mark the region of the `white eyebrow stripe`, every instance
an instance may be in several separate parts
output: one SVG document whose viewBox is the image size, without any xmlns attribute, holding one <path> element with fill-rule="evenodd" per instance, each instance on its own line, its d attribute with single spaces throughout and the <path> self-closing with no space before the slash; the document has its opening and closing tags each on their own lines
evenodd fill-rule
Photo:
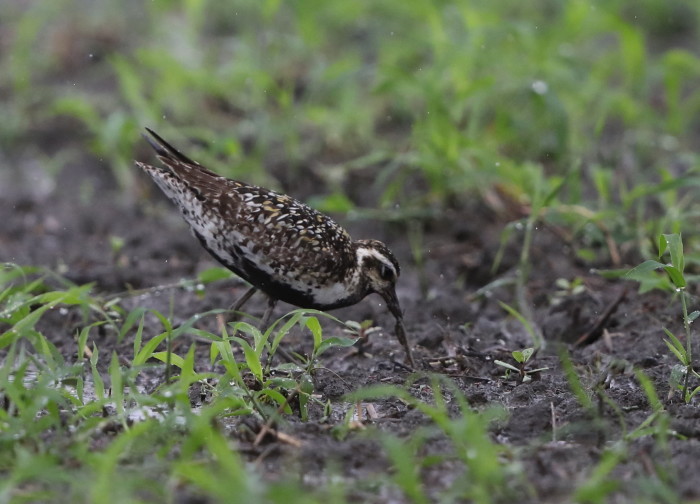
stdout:
<svg viewBox="0 0 700 504">
<path fill-rule="evenodd" d="M 361 246 L 357 248 L 357 261 L 358 265 L 361 265 L 364 259 L 368 257 L 372 257 L 391 269 L 396 277 L 397 275 L 396 269 L 393 264 L 388 260 L 386 256 L 374 249 Z"/>
</svg>

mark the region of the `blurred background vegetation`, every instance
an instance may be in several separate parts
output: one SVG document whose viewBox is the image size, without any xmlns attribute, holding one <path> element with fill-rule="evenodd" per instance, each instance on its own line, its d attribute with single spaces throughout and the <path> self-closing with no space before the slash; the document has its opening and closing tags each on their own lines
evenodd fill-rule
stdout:
<svg viewBox="0 0 700 504">
<path fill-rule="evenodd" d="M 202 162 L 231 177 L 289 190 L 309 176 L 319 184 L 300 193 L 321 210 L 343 212 L 378 207 L 381 217 L 399 220 L 463 207 L 469 200 L 482 201 L 511 219 L 545 204 L 541 216 L 567 225 L 580 240 L 579 256 L 608 261 L 587 245 L 612 240 L 625 250 L 653 253 L 649 238 L 661 232 L 691 231 L 697 223 L 698 200 L 683 189 L 697 184 L 700 119 L 700 4 L 693 0 L 589 1 L 538 0 L 531 2 L 384 0 L 344 2 L 267 0 L 252 2 L 196 0 L 110 1 L 70 0 L 34 1 L 11 0 L 0 5 L 3 27 L 0 39 L 0 141 L 3 171 L 21 166 L 19 159 L 38 158 L 54 176 L 89 151 L 101 169 L 113 174 L 115 188 L 127 195 L 135 194 L 133 159 L 144 146 L 138 135 L 144 126 L 151 126 Z"/>
</svg>

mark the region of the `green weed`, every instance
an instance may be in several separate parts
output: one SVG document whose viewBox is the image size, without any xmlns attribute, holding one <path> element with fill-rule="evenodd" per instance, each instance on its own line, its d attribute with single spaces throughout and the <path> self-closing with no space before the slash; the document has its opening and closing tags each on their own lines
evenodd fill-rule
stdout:
<svg viewBox="0 0 700 504">
<path fill-rule="evenodd" d="M 679 390 L 684 401 L 689 403 L 696 393 L 700 392 L 700 386 L 691 389 L 689 380 L 693 377 L 699 378 L 700 374 L 694 369 L 692 355 L 693 350 L 691 324 L 700 315 L 700 311 L 688 312 L 686 287 L 687 281 L 684 274 L 685 268 L 685 261 L 682 238 L 680 234 L 664 234 L 659 236 L 658 244 L 659 254 L 659 259 L 668 252 L 671 264 L 666 264 L 653 260 L 648 260 L 628 272 L 626 277 L 638 281 L 644 285 L 659 285 L 655 270 L 662 270 L 667 276 L 680 299 L 683 325 L 685 332 L 685 346 L 668 328 L 662 328 L 669 339 L 663 339 L 668 348 L 680 364 L 673 367 L 670 380 L 671 388 Z"/>
<path fill-rule="evenodd" d="M 442 488 L 439 495 L 446 499 L 468 500 L 480 503 L 498 502 L 507 497 L 515 489 L 509 485 L 508 468 L 501 460 L 502 448 L 491 440 L 488 433 L 488 427 L 492 422 L 503 418 L 503 411 L 498 408 L 476 411 L 471 408 L 463 394 L 448 378 L 438 375 L 430 377 L 429 388 L 432 398 L 431 403 L 416 399 L 404 387 L 384 386 L 375 386 L 352 393 L 347 398 L 351 401 L 364 401 L 386 397 L 395 397 L 423 413 L 431 422 L 427 429 L 416 432 L 408 439 L 401 440 L 385 435 L 379 437 L 387 450 L 387 454 L 395 469 L 394 482 L 408 498 L 416 502 L 428 502 L 428 490 L 420 481 L 420 470 L 444 462 L 455 461 L 465 465 L 464 477 L 454 482 L 447 488 Z M 435 435 L 442 435 L 450 440 L 451 450 L 446 453 L 440 453 L 429 456 L 417 456 L 422 446 Z M 436 494 L 439 489 L 430 489 L 431 494 Z"/>
<path fill-rule="evenodd" d="M 528 369 L 528 364 L 531 358 L 535 355 L 536 351 L 534 348 L 528 348 L 521 350 L 513 351 L 512 356 L 517 365 L 517 366 L 498 360 L 494 360 L 494 364 L 499 366 L 505 368 L 506 372 L 504 378 L 508 378 L 511 371 L 517 373 L 519 381 L 523 383 L 529 382 L 536 373 L 540 373 L 549 369 L 549 367 L 545 367 L 532 369 Z"/>
</svg>

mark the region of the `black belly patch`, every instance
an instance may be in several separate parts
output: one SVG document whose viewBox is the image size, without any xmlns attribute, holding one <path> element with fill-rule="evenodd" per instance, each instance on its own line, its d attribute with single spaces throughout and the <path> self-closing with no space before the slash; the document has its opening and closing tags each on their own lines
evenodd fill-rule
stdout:
<svg viewBox="0 0 700 504">
<path fill-rule="evenodd" d="M 269 296 L 276 299 L 301 308 L 325 310 L 347 306 L 358 301 L 347 299 L 325 304 L 316 303 L 311 293 L 313 289 L 298 290 L 273 278 L 270 274 L 260 269 L 250 260 L 236 253 L 235 247 L 232 255 L 234 262 L 225 259 L 209 246 L 203 236 L 193 229 L 195 235 L 206 250 L 223 265 L 237 275 Z"/>
</svg>

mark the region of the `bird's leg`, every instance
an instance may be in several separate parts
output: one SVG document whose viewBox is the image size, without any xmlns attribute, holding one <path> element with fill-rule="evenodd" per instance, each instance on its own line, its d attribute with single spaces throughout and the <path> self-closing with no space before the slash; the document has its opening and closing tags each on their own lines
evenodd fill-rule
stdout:
<svg viewBox="0 0 700 504">
<path fill-rule="evenodd" d="M 272 297 L 268 297 L 268 305 L 263 315 L 260 326 L 260 330 L 264 332 L 267 330 L 270 319 L 273 311 L 276 305 L 278 300 Z"/>
<path fill-rule="evenodd" d="M 252 287 L 247 291 L 233 304 L 229 308 L 225 318 L 225 323 L 236 321 L 238 317 L 238 312 L 249 299 L 256 293 L 258 289 L 256 287 Z"/>
</svg>

